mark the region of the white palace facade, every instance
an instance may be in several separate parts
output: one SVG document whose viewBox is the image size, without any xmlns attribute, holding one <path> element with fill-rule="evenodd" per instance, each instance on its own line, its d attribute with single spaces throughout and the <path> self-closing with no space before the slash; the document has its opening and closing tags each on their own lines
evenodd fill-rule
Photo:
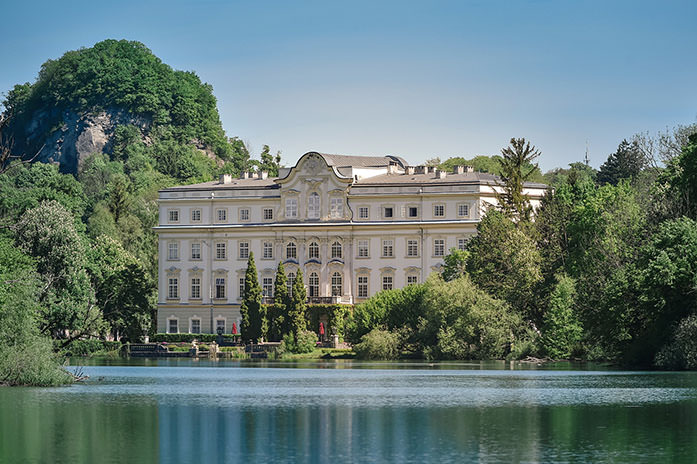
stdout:
<svg viewBox="0 0 697 464">
<path fill-rule="evenodd" d="M 497 177 L 462 165 L 449 172 L 426 166 L 408 166 L 403 159 L 393 156 L 378 157 L 333 155 L 310 152 L 302 156 L 292 168 L 281 168 L 279 177 L 273 178 L 263 173 L 247 173 L 237 178 L 224 174 L 219 181 L 168 188 L 159 192 L 159 224 L 155 229 L 159 236 L 158 332 L 215 333 L 218 327 L 230 334 L 234 322 L 239 329 L 241 299 L 248 256 L 253 252 L 264 296 L 272 298 L 274 276 L 279 261 L 283 262 L 290 282 L 301 268 L 310 303 L 358 303 L 384 289 L 398 288 L 424 281 L 430 273 L 441 269 L 444 257 L 451 248 L 462 248 L 475 232 L 477 223 L 490 206 L 496 204 L 496 191 L 502 189 Z M 538 206 L 546 188 L 543 184 L 526 183 L 525 191 L 534 207 Z"/>
</svg>

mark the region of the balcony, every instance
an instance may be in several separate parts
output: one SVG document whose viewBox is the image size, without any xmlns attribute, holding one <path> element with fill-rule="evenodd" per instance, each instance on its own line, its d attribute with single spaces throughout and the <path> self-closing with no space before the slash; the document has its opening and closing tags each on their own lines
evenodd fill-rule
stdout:
<svg viewBox="0 0 697 464">
<path fill-rule="evenodd" d="M 340 296 L 319 296 L 317 297 L 307 297 L 306 303 L 309 304 L 351 304 L 351 300 L 349 296 L 344 297 Z M 262 297 L 262 304 L 269 305 L 274 303 L 274 297 Z"/>
</svg>

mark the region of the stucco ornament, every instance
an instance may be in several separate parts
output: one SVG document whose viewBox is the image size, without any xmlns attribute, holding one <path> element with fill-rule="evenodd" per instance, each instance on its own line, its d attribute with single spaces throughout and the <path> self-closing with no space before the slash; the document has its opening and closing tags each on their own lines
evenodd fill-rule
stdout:
<svg viewBox="0 0 697 464">
<path fill-rule="evenodd" d="M 321 161 L 317 155 L 313 155 L 309 157 L 308 158 L 306 162 L 306 168 L 309 173 L 314 175 L 315 174 L 319 174 L 321 169 Z"/>
</svg>

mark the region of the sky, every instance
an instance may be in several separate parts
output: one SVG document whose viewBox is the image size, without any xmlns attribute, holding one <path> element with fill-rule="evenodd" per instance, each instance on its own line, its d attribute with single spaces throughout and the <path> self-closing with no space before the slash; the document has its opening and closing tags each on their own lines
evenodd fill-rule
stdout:
<svg viewBox="0 0 697 464">
<path fill-rule="evenodd" d="M 141 41 L 172 68 L 193 71 L 213 87 L 226 135 L 240 137 L 258 154 L 264 144 L 282 152 L 283 164 L 290 165 L 307 151 L 360 155 L 399 155 L 414 165 L 433 157 L 490 155 L 499 153 L 512 137 L 525 137 L 543 152 L 538 162 L 544 171 L 583 159 L 587 147 L 592 166 L 599 167 L 622 140 L 640 132 L 653 133 L 697 121 L 697 2 L 691 1 L 421 1 L 190 1 L 54 2 L 1 0 L 3 40 L 0 45 L 0 93 L 5 93 L 18 83 L 33 82 L 42 62 L 108 38 Z"/>
</svg>

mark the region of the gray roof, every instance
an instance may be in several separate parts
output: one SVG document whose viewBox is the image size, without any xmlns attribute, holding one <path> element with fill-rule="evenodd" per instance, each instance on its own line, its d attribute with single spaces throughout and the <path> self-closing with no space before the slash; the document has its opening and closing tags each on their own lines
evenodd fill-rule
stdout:
<svg viewBox="0 0 697 464">
<path fill-rule="evenodd" d="M 221 183 L 217 180 L 202 183 L 170 187 L 162 190 L 168 191 L 189 190 L 233 189 L 240 188 L 245 189 L 256 188 L 267 189 L 280 188 L 280 186 L 274 182 L 277 177 L 270 177 L 266 179 L 253 178 L 245 179 L 233 178 L 231 183 Z"/>
<path fill-rule="evenodd" d="M 318 153 L 319 155 L 323 157 L 329 166 L 340 167 L 383 167 L 388 166 L 391 164 L 400 164 L 403 168 L 407 165 L 406 161 L 399 157 L 395 156 L 363 156 L 345 155 Z"/>
<path fill-rule="evenodd" d="M 360 179 L 353 186 L 371 186 L 388 184 L 392 185 L 437 184 L 466 183 L 479 184 L 499 184 L 501 179 L 497 176 L 489 173 L 477 172 L 468 172 L 459 174 L 449 173 L 443 178 L 436 177 L 435 173 L 417 174 L 405 174 L 401 173 L 391 174 L 384 174 L 372 177 Z M 536 188 L 547 188 L 548 186 L 544 184 L 531 182 L 525 182 L 525 187 Z"/>
</svg>

